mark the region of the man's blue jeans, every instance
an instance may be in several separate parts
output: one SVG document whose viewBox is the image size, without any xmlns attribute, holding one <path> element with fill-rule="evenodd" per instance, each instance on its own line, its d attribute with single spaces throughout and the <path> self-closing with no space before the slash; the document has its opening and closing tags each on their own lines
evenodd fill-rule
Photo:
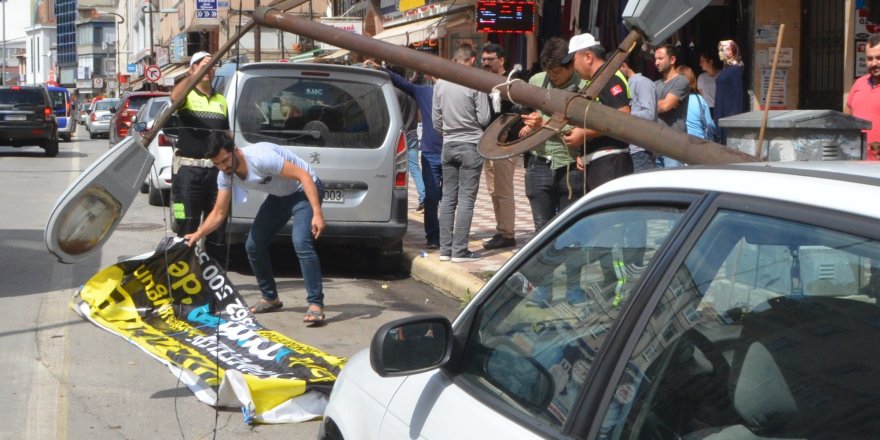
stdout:
<svg viewBox="0 0 880 440">
<path fill-rule="evenodd" d="M 416 187 L 418 195 L 418 202 L 420 205 L 424 203 L 425 199 L 425 186 L 423 181 L 421 168 L 419 164 L 419 140 L 416 132 L 406 133 L 406 135 L 408 162 L 408 169 L 411 177 Z"/>
<path fill-rule="evenodd" d="M 292 241 L 300 266 L 307 294 L 307 302 L 322 307 L 324 298 L 320 262 L 315 250 L 311 230 L 313 211 L 304 191 L 299 191 L 294 194 L 282 197 L 269 195 L 262 204 L 255 218 L 245 245 L 246 251 L 259 288 L 265 300 L 274 301 L 278 298 L 277 287 L 268 253 L 268 248 L 275 236 L 293 216 Z M 323 184 L 318 180 L 319 198 L 323 198 Z"/>
<path fill-rule="evenodd" d="M 483 160 L 477 150 L 477 144 L 461 142 L 444 143 L 442 153 L 443 189 L 440 207 L 440 254 L 455 257 L 465 256 L 468 251 L 467 247 L 476 198 L 483 166 Z"/>
<path fill-rule="evenodd" d="M 442 166 L 440 153 L 422 151 L 421 159 L 422 161 L 422 175 L 425 186 L 425 198 L 424 225 L 427 244 L 439 244 L 439 204 L 441 199 L 442 177 Z"/>
</svg>

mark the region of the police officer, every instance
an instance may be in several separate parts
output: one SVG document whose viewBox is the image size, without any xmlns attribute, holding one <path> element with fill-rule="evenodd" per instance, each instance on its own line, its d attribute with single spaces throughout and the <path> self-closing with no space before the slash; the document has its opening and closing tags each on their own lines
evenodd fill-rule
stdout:
<svg viewBox="0 0 880 440">
<path fill-rule="evenodd" d="M 212 85 L 215 70 L 211 69 L 202 76 L 194 89 L 189 93 L 177 112 L 180 125 L 177 146 L 173 162 L 172 201 L 174 220 L 177 224 L 177 233 L 180 238 L 196 231 L 202 220 L 212 209 L 217 195 L 217 170 L 210 159 L 205 157 L 205 147 L 204 140 L 212 130 L 228 130 L 227 102 L 223 95 L 213 90 Z M 216 259 L 221 260 L 225 246 L 224 233 L 226 227 L 221 227 L 206 237 L 205 250 Z M 191 57 L 188 75 L 194 75 L 203 66 L 211 62 L 211 55 L 207 52 L 198 52 Z M 172 101 L 182 97 L 184 92 L 183 83 L 176 84 L 171 93 Z"/>
</svg>

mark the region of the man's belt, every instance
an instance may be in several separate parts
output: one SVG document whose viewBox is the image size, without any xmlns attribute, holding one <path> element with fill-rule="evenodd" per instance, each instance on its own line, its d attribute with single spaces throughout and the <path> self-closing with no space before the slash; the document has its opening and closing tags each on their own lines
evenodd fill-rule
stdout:
<svg viewBox="0 0 880 440">
<path fill-rule="evenodd" d="M 626 148 L 619 148 L 613 149 L 609 148 L 600 150 L 584 155 L 582 159 L 584 165 L 588 164 L 591 162 L 599 159 L 606 156 L 623 153 L 625 152 L 628 153 L 630 149 Z"/>
<path fill-rule="evenodd" d="M 215 167 L 211 159 L 201 159 L 185 157 L 178 156 L 174 156 L 175 165 L 180 166 L 186 166 L 202 168 L 210 168 Z"/>
</svg>

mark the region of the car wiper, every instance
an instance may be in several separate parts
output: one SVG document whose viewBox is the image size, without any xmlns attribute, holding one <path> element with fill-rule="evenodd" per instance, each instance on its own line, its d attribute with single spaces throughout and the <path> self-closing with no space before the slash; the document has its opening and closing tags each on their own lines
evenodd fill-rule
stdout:
<svg viewBox="0 0 880 440">
<path fill-rule="evenodd" d="M 287 140 L 297 139 L 304 136 L 310 136 L 315 139 L 320 139 L 322 136 L 320 130 L 261 130 L 260 133 L 263 134 L 269 134 L 286 135 L 291 134 L 296 135 L 286 138 Z M 275 136 L 280 138 L 282 136 Z"/>
</svg>

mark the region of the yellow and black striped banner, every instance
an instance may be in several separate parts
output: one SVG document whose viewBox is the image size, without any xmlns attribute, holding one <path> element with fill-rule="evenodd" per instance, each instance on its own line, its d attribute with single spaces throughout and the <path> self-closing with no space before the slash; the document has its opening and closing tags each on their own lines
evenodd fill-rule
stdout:
<svg viewBox="0 0 880 440">
<path fill-rule="evenodd" d="M 199 248 L 190 248 L 182 240 L 169 238 L 162 241 L 154 253 L 130 259 L 103 269 L 88 281 L 73 299 L 72 308 L 83 317 L 136 345 L 171 369 L 206 404 L 220 406 L 241 406 L 247 423 L 278 423 L 302 421 L 321 416 L 326 399 L 346 359 L 330 355 L 263 327 L 258 323 L 220 265 Z"/>
</svg>

